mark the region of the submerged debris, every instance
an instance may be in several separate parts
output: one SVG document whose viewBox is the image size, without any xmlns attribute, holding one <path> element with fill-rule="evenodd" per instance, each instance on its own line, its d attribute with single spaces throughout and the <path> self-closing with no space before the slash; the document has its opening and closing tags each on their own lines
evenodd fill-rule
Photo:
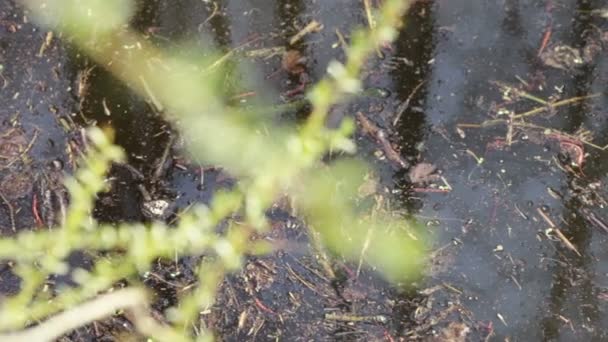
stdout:
<svg viewBox="0 0 608 342">
<path fill-rule="evenodd" d="M 170 216 L 170 211 L 168 210 L 170 205 L 169 201 L 161 199 L 156 199 L 154 200 L 144 201 L 142 205 L 142 213 L 146 218 L 154 220 L 164 220 Z"/>
<path fill-rule="evenodd" d="M 435 165 L 428 163 L 423 162 L 417 164 L 413 167 L 412 167 L 408 173 L 411 182 L 415 184 L 421 184 L 426 183 L 440 179 L 439 175 L 435 173 L 437 169 Z"/>
<path fill-rule="evenodd" d="M 573 48 L 567 45 L 554 45 L 540 54 L 540 58 L 542 62 L 546 65 L 554 68 L 561 69 L 567 71 L 571 71 L 577 67 L 582 66 L 584 62 L 579 49 Z"/>
<path fill-rule="evenodd" d="M 392 145 L 388 139 L 386 132 L 378 127 L 378 126 L 365 117 L 362 112 L 357 112 L 356 117 L 361 127 L 363 133 L 372 137 L 379 143 L 382 149 L 387 158 L 393 163 L 403 168 L 408 168 L 411 164 L 403 158 Z"/>
</svg>

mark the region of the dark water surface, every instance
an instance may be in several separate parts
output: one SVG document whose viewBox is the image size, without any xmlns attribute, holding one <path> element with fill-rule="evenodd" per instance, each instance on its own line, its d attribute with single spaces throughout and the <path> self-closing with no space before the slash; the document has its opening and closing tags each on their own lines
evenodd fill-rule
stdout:
<svg viewBox="0 0 608 342">
<path fill-rule="evenodd" d="M 360 111 L 391 134 L 391 140 L 400 147 L 402 156 L 415 164 L 422 161 L 434 164 L 451 187 L 451 192 L 425 192 L 410 183 L 406 170 L 399 170 L 373 156 L 378 147 L 372 139 L 358 135 L 361 151 L 376 167 L 396 209 L 406 211 L 426 225 L 435 234 L 440 263 L 422 287 L 445 284 L 458 291 L 462 306 L 494 332 L 492 340 L 603 340 L 608 338 L 608 239 L 598 220 L 608 222 L 608 213 L 601 198 L 607 195 L 608 153 L 586 144 L 582 170 L 568 169 L 568 141 L 548 138 L 545 130 L 515 128 L 511 147 L 503 143 L 508 133 L 507 124 L 484 127 L 456 127 L 495 118 L 500 107 L 521 113 L 542 105 L 524 98 L 510 104 L 494 82 L 501 82 L 516 87 L 527 85 L 526 91 L 545 100 L 552 96 L 565 99 L 599 92 L 600 96 L 527 118 L 525 122 L 574 135 L 584 128 L 593 134 L 593 142 L 600 147 L 608 144 L 608 99 L 604 93 L 608 74 L 608 20 L 591 11 L 607 5 L 601 1 L 438 0 L 417 2 L 405 18 L 406 24 L 395 43 L 383 50 L 385 57 L 370 59 L 364 85 L 384 88 L 390 91 L 388 99 L 360 100 L 342 116 Z M 53 44 L 47 57 L 36 57 L 46 33 L 21 21 L 22 11 L 9 0 L 0 4 L 0 62 L 4 67 L 2 75 L 10 81 L 0 93 L 0 116 L 6 126 L 17 113 L 30 139 L 36 126 L 41 129 L 32 153 L 36 162 L 30 168 L 43 168 L 54 159 L 65 158 L 65 139 L 57 118 L 79 112 L 89 119 L 115 127 L 118 143 L 128 150 L 130 164 L 149 176 L 169 140 L 168 127 L 149 106 L 99 67 L 91 72 L 88 99 L 81 104 L 68 87 L 76 88 L 77 73 L 87 66 L 84 58 L 64 44 Z M 207 41 L 226 51 L 250 41 L 248 50 L 288 45 L 288 39 L 313 19 L 323 24 L 323 31 L 308 35 L 293 47 L 306 57 L 305 72 L 313 82 L 323 76 L 330 59 L 344 60 L 335 30 L 347 36 L 351 28 L 366 24 L 362 1 L 276 1 L 260 0 L 219 2 L 214 17 L 214 2 L 195 0 L 173 1 L 142 1 L 133 25 L 160 46 L 172 49 L 188 41 L 204 48 Z M 176 196 L 180 209 L 195 201 L 207 202 L 214 188 L 230 185 L 217 170 L 208 171 L 202 188 L 197 169 L 169 166 L 166 172 L 169 192 Z M 250 61 L 257 72 L 242 86 L 277 104 L 279 96 L 296 87 L 301 79 L 280 69 L 281 56 Z M 123 183 L 113 205 L 99 205 L 95 215 L 106 221 L 143 219 L 137 208 L 141 200 L 129 172 L 114 171 Z M 594 43 L 605 48 L 584 64 L 564 70 L 545 65 L 538 56 L 547 27 L 552 30 L 546 51 L 560 44 L 579 49 Z M 549 224 L 543 215 L 552 221 L 579 252 L 579 256 L 553 234 L 547 234 Z M 17 215 L 20 228 L 34 224 L 25 211 Z M 410 101 L 397 124 L 392 124 L 400 104 Z M 270 89 L 254 89 L 261 80 L 272 85 Z M 283 332 L 284 338 L 298 337 L 298 330 Z M 11 21 L 23 27 L 12 32 Z M 104 104 L 113 114 L 105 115 Z M 314 316 L 300 319 L 314 321 Z"/>
</svg>

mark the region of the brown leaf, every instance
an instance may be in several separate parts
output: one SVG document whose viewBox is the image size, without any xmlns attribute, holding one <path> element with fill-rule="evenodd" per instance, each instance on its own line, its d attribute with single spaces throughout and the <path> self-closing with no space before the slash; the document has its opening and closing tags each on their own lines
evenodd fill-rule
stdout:
<svg viewBox="0 0 608 342">
<path fill-rule="evenodd" d="M 281 65 L 283 69 L 290 73 L 295 74 L 301 74 L 304 70 L 304 63 L 306 62 L 306 58 L 302 56 L 298 50 L 287 50 L 283 55 Z"/>
</svg>

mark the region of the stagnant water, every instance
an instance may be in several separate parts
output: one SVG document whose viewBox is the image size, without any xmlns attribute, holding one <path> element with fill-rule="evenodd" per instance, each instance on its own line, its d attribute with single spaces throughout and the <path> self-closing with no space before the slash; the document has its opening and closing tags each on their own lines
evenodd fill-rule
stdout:
<svg viewBox="0 0 608 342">
<path fill-rule="evenodd" d="M 500 106 L 520 114 L 541 105 L 531 100 L 508 103 L 496 82 L 519 87 L 545 100 L 552 96 L 562 99 L 598 93 L 596 97 L 527 118 L 528 123 L 572 134 L 589 129 L 597 146 L 608 144 L 608 99 L 604 93 L 608 69 L 605 48 L 584 62 L 562 69 L 551 67 L 539 57 L 539 50 L 547 51 L 563 44 L 578 50 L 595 43 L 601 50 L 608 23 L 598 10 L 607 5 L 600 1 L 518 0 L 491 1 L 441 0 L 417 2 L 404 19 L 406 24 L 395 43 L 384 49 L 384 58 L 374 58 L 364 84 L 390 90 L 389 98 L 358 102 L 356 110 L 363 111 L 388 132 L 401 149 L 402 156 L 414 163 L 424 161 L 435 165 L 452 190 L 432 193 L 411 185 L 406 170 L 398 170 L 373 155 L 378 147 L 370 138 L 358 136 L 362 153 L 375 165 L 398 210 L 405 210 L 434 232 L 436 248 L 441 248 L 441 267 L 426 280 L 426 285 L 445 284 L 461 292 L 460 299 L 476 319 L 492 322 L 495 340 L 604 340 L 608 333 L 608 254 L 606 234 L 600 226 L 608 217 L 601 198 L 607 195 L 607 152 L 585 144 L 582 169 L 569 171 L 567 166 L 577 154 L 567 147 L 573 142 L 551 138 L 544 129 L 514 129 L 510 147 L 504 139 L 510 134 L 506 124 L 483 127 L 462 126 L 494 118 Z M 77 53 L 61 44 L 54 45 L 48 57 L 36 57 L 46 33 L 26 25 L 12 29 L 12 21 L 20 26 L 22 11 L 7 0 L 1 5 L 0 44 L 4 77 L 9 81 L 0 94 L 2 120 L 8 126 L 12 117 L 19 115 L 30 138 L 36 126 L 41 129 L 32 153 L 36 162 L 30 168 L 43 168 L 54 159 L 64 158 L 65 140 L 56 116 L 69 115 L 81 107 L 83 116 L 113 125 L 117 132 L 117 142 L 128 150 L 131 164 L 147 176 L 167 143 L 166 126 L 144 102 L 98 67 L 91 72 L 88 100 L 81 104 L 67 89 L 74 86 L 78 71 L 87 67 Z M 132 24 L 168 49 L 183 42 L 212 42 L 215 47 L 227 50 L 252 40 L 255 48 L 287 45 L 288 39 L 313 19 L 323 24 L 323 30 L 306 36 L 295 48 L 306 58 L 305 72 L 314 82 L 324 75 L 329 60 L 344 58 L 335 31 L 345 34 L 356 26 L 367 25 L 362 1 L 343 0 L 327 1 L 222 1 L 213 17 L 214 1 L 142 1 Z M 169 189 L 179 195 L 177 204 L 180 208 L 194 201 L 207 201 L 216 181 L 222 182 L 221 175 L 211 170 L 202 189 L 196 172 L 172 167 L 168 172 Z M 106 220 L 140 220 L 139 196 L 126 171 L 124 184 L 114 205 L 98 207 L 97 216 Z M 280 56 L 253 63 L 259 79 L 273 86 L 266 96 L 276 102 L 277 95 L 296 87 L 299 79 L 280 71 Z M 546 234 L 550 224 L 543 216 L 550 218 L 576 249 L 576 253 L 554 234 Z M 35 223 L 25 210 L 16 215 L 20 227 Z M 395 114 L 406 100 L 409 104 L 395 126 Z M 5 292 L 15 291 L 16 284 L 4 281 Z M 104 112 L 104 104 L 113 112 L 110 118 Z"/>
</svg>

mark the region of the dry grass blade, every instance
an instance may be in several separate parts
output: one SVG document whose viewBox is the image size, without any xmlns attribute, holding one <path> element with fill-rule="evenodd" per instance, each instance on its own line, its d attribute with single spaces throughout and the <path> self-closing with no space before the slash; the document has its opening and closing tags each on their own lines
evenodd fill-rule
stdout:
<svg viewBox="0 0 608 342">
<path fill-rule="evenodd" d="M 318 32 L 323 29 L 323 25 L 315 20 L 314 20 L 308 24 L 301 30 L 292 37 L 289 42 L 290 46 L 295 44 L 305 36 L 310 33 L 317 32 Z"/>
</svg>

